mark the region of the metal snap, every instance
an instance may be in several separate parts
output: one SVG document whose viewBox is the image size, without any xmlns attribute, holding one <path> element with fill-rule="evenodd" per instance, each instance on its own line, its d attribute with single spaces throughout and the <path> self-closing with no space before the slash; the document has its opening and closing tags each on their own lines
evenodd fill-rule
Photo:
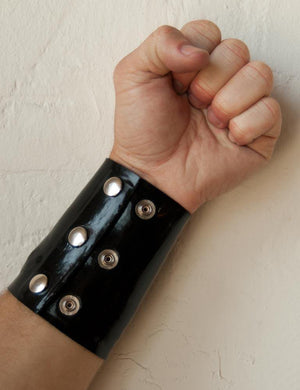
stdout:
<svg viewBox="0 0 300 390">
<path fill-rule="evenodd" d="M 83 245 L 87 240 L 88 236 L 87 231 L 84 227 L 80 226 L 73 228 L 70 232 L 68 236 L 68 242 L 74 247 L 79 247 Z"/>
<path fill-rule="evenodd" d="M 110 270 L 116 267 L 118 263 L 119 259 L 119 256 L 117 252 L 111 249 L 106 249 L 102 251 L 101 251 L 99 255 L 98 256 L 98 263 L 100 267 L 105 269 Z"/>
<path fill-rule="evenodd" d="M 120 178 L 116 177 L 112 177 L 105 181 L 105 182 L 103 186 L 103 190 L 106 195 L 111 196 L 115 196 L 119 194 L 122 188 L 122 181 Z"/>
<path fill-rule="evenodd" d="M 48 279 L 46 275 L 44 274 L 38 274 L 33 277 L 32 278 L 29 283 L 29 288 L 32 293 L 39 293 L 46 289 L 48 283 Z"/>
<path fill-rule="evenodd" d="M 150 219 L 155 215 L 156 209 L 155 205 L 152 201 L 147 199 L 143 199 L 136 204 L 135 211 L 137 216 L 142 219 L 146 220 Z"/>
<path fill-rule="evenodd" d="M 80 303 L 79 299 L 75 296 L 71 295 L 67 295 L 62 298 L 61 299 L 59 303 L 59 308 L 62 314 L 69 316 L 75 315 L 79 310 L 80 308 Z"/>
</svg>

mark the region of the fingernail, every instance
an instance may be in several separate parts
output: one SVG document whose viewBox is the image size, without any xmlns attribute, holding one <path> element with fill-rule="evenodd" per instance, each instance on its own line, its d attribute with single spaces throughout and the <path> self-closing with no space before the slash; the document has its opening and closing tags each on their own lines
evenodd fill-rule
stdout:
<svg viewBox="0 0 300 390">
<path fill-rule="evenodd" d="M 207 105 L 207 104 L 203 102 L 192 94 L 193 93 L 189 93 L 188 96 L 190 103 L 196 108 L 202 109 L 206 107 Z"/>
<path fill-rule="evenodd" d="M 194 46 L 187 44 L 185 44 L 181 46 L 180 50 L 184 55 L 189 56 L 195 53 L 203 52 L 203 50 Z"/>
<path fill-rule="evenodd" d="M 226 128 L 227 124 L 225 124 L 217 118 L 217 117 L 211 108 L 212 107 L 209 107 L 207 113 L 207 118 L 210 123 L 216 127 L 221 128 Z"/>
<path fill-rule="evenodd" d="M 179 81 L 175 79 L 173 81 L 173 85 L 176 92 L 179 93 L 179 94 L 184 92 L 185 90 L 185 88 L 183 84 Z"/>
</svg>

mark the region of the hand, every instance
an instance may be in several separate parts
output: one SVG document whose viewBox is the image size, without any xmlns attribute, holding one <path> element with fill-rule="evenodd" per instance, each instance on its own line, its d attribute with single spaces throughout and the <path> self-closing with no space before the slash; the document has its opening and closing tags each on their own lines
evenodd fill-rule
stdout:
<svg viewBox="0 0 300 390">
<path fill-rule="evenodd" d="M 199 20 L 186 24 L 181 31 L 169 26 L 162 26 L 154 32 L 135 50 L 120 61 L 115 70 L 114 77 L 116 96 L 115 123 L 115 139 L 110 158 L 130 168 L 174 199 L 192 213 L 202 204 L 236 185 L 247 176 L 263 165 L 270 159 L 281 128 L 281 114 L 279 104 L 269 96 L 272 89 L 273 78 L 271 69 L 263 62 L 249 62 L 249 51 L 244 43 L 236 39 L 221 40 L 221 35 L 217 26 L 211 22 Z"/>
</svg>

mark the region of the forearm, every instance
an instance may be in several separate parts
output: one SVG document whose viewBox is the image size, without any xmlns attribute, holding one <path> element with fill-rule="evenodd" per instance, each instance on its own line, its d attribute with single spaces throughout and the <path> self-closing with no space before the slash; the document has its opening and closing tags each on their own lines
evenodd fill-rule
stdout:
<svg viewBox="0 0 300 390">
<path fill-rule="evenodd" d="M 23 379 L 36 381 L 38 387 L 47 377 L 50 388 L 85 389 L 102 361 L 96 355 L 104 359 L 120 336 L 133 315 L 177 237 L 190 215 L 180 204 L 129 169 L 107 158 L 100 168 L 47 236 L 30 255 L 18 276 L 8 287 L 13 296 L 8 293 L 3 297 L 1 313 L 10 313 L 3 321 L 1 331 L 6 344 L 0 346 L 6 355 L 6 345 L 11 347 L 5 378 L 0 378 L 0 382 L 19 380 L 18 390 L 26 389 Z M 37 364 L 40 371 L 33 369 Z"/>
<path fill-rule="evenodd" d="M 23 389 L 33 390 L 37 389 L 50 390 L 82 390 L 87 388 L 102 363 L 101 359 L 66 336 L 42 318 L 30 310 L 7 291 L 0 298 L 0 378 L 1 388 L 8 390 Z"/>
</svg>

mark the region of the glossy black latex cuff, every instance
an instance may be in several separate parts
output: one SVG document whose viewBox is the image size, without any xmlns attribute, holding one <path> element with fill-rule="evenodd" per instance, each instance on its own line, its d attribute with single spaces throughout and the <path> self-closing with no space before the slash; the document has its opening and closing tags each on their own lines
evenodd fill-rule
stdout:
<svg viewBox="0 0 300 390">
<path fill-rule="evenodd" d="M 190 216 L 186 210 L 164 193 L 140 177 L 135 173 L 110 159 L 106 159 L 103 164 L 49 234 L 30 255 L 17 278 L 9 285 L 9 291 L 20 301 L 71 338 L 99 356 L 105 358 L 133 315 L 138 305 L 182 228 Z"/>
</svg>

